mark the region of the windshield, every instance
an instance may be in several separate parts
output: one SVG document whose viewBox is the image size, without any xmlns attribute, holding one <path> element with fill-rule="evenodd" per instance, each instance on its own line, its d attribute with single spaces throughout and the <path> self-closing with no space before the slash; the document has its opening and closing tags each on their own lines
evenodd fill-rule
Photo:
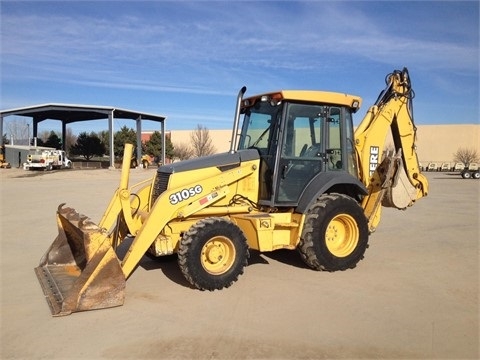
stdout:
<svg viewBox="0 0 480 360">
<path fill-rule="evenodd" d="M 282 106 L 276 105 L 272 106 L 270 102 L 257 101 L 255 105 L 251 107 L 242 109 L 242 113 L 244 113 L 244 120 L 239 145 L 239 149 L 256 148 L 263 154 L 267 153 L 269 140 L 272 135 L 272 130 L 275 126 L 281 114 Z"/>
</svg>

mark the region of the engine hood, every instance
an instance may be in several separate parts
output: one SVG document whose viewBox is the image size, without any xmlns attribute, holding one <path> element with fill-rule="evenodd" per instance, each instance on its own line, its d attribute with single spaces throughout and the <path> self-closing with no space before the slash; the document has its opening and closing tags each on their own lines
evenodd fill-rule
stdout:
<svg viewBox="0 0 480 360">
<path fill-rule="evenodd" d="M 191 159 L 170 164 L 164 165 L 158 168 L 158 172 L 171 174 L 204 168 L 213 167 L 223 168 L 227 167 L 229 168 L 234 167 L 245 161 L 255 160 L 260 158 L 258 151 L 254 149 L 246 149 L 231 153 L 223 153 Z"/>
</svg>

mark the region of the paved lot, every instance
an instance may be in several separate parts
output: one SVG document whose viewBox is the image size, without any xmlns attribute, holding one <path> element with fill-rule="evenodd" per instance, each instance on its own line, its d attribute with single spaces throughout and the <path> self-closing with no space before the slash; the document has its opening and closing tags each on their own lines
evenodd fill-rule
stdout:
<svg viewBox="0 0 480 360">
<path fill-rule="evenodd" d="M 338 273 L 316 272 L 305 268 L 296 252 L 284 251 L 267 254 L 253 254 L 244 275 L 231 288 L 218 292 L 203 292 L 191 289 L 181 275 L 174 258 L 156 261 L 144 257 L 139 267 L 127 282 L 126 305 L 117 308 L 79 313 L 59 318 L 52 318 L 33 270 L 56 235 L 55 210 L 62 201 L 98 222 L 119 181 L 119 170 L 76 170 L 34 174 L 15 169 L 0 169 L 1 187 L 1 255 L 0 260 L 1 288 L 1 359 L 323 359 L 332 358 L 479 359 L 479 182 L 441 173 L 427 173 L 430 183 L 430 195 L 408 211 L 385 210 L 378 231 L 371 236 L 366 256 L 356 269 Z M 153 170 L 134 170 L 132 177 L 134 182 L 154 174 Z"/>
</svg>

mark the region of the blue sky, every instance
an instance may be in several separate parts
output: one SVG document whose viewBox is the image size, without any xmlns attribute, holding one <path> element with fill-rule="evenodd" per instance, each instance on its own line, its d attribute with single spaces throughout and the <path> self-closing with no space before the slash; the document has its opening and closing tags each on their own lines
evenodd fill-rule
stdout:
<svg viewBox="0 0 480 360">
<path fill-rule="evenodd" d="M 233 120 L 236 94 L 243 85 L 248 86 L 246 95 L 280 89 L 313 89 L 351 93 L 363 97 L 363 106 L 354 119 L 358 123 L 384 86 L 384 77 L 393 70 L 408 67 L 415 92 L 414 111 L 417 124 L 479 123 L 479 1 L 157 1 L 9 1 L 1 0 L 1 110 L 46 103 L 64 103 L 112 106 L 167 116 L 167 130 L 192 129 L 201 124 L 210 129 L 230 129 Z M 73 133 L 106 130 L 106 120 L 72 124 Z M 58 121 L 39 124 L 39 130 L 60 130 Z M 117 119 L 114 126 L 135 127 L 132 121 Z M 153 127 L 146 123 L 144 129 Z"/>
</svg>

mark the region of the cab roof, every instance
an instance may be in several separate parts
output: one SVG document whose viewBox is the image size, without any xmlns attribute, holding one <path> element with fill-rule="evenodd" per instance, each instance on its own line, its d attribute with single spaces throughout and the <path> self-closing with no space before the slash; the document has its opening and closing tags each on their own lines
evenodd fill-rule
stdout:
<svg viewBox="0 0 480 360">
<path fill-rule="evenodd" d="M 276 101 L 287 100 L 311 102 L 325 103 L 330 104 L 341 105 L 359 109 L 361 105 L 362 101 L 361 97 L 344 93 L 308 90 L 278 90 L 280 91 L 275 91 L 252 96 L 244 99 L 248 101 L 247 103 L 253 104 L 259 99 L 265 96 L 266 97 Z"/>
</svg>

